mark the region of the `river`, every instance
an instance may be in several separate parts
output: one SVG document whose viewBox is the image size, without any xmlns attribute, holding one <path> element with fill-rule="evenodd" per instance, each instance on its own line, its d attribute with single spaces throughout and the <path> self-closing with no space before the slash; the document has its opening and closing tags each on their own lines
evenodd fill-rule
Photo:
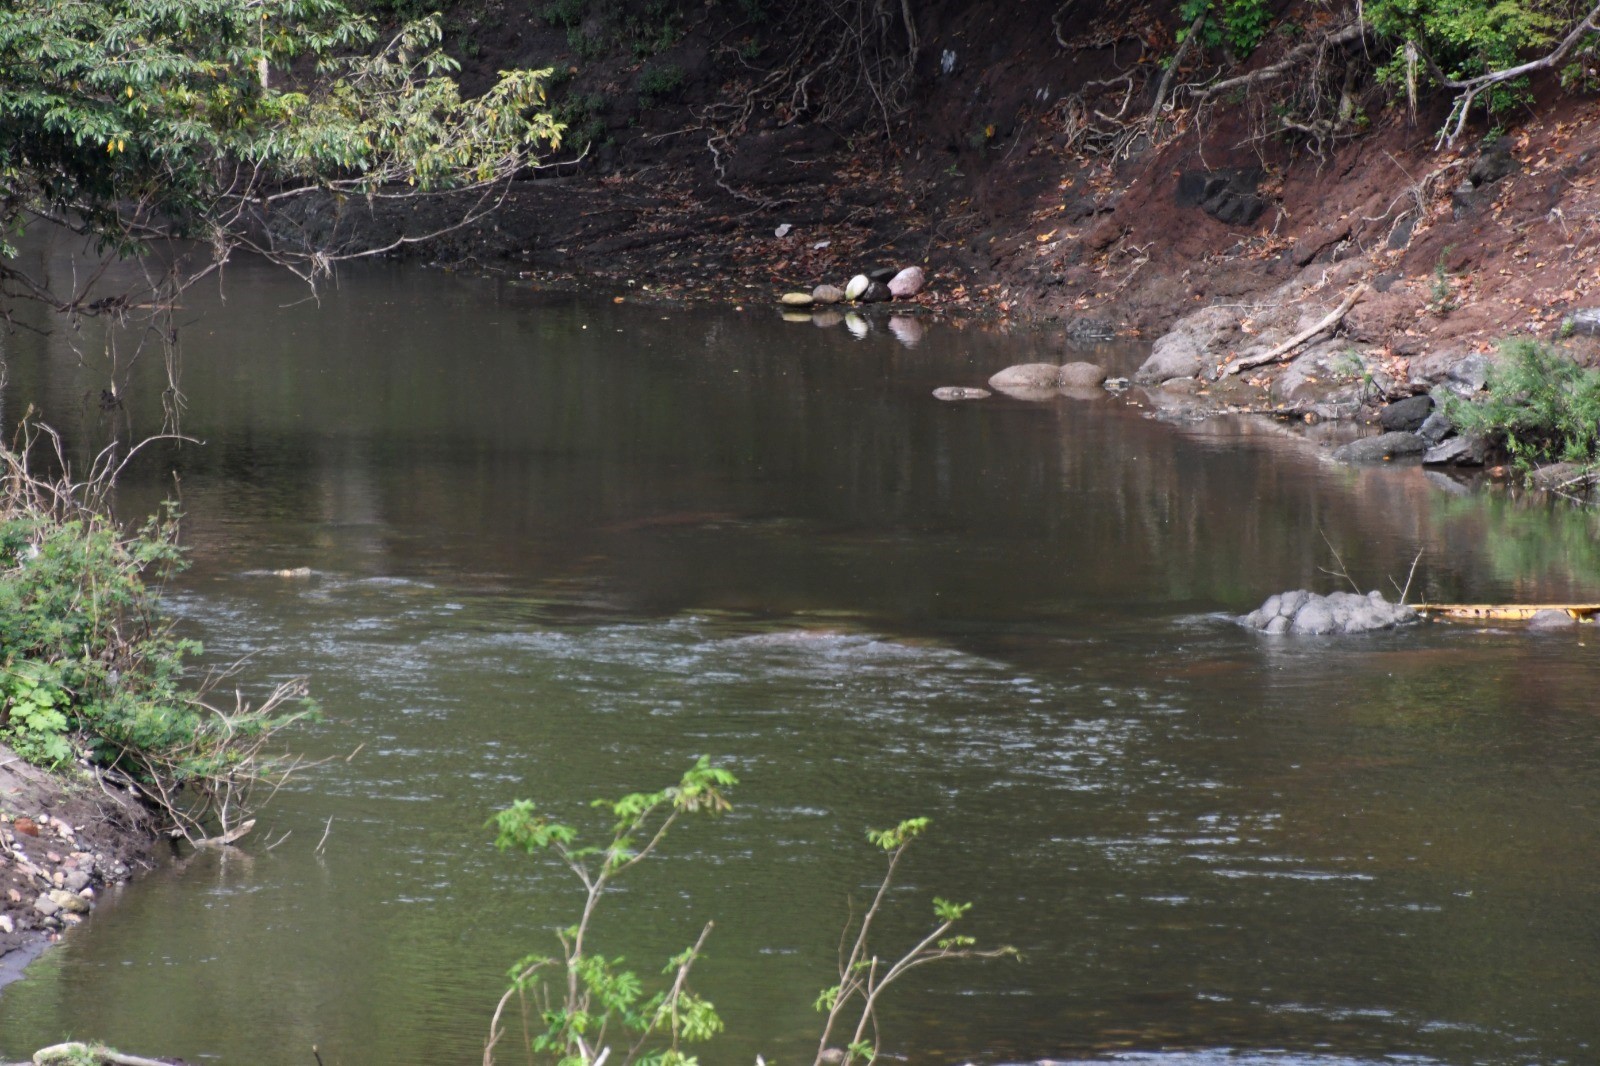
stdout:
<svg viewBox="0 0 1600 1066">
<path fill-rule="evenodd" d="M 1600 521 L 1558 504 L 1455 490 L 1413 467 L 1358 470 L 1332 465 L 1307 433 L 1244 419 L 1175 427 L 1113 400 L 939 404 L 930 389 L 981 381 L 1008 363 L 1090 357 L 1132 366 L 1131 348 L 1065 349 L 1055 336 L 865 318 L 858 329 L 787 322 L 763 304 L 690 310 L 538 290 L 531 282 L 383 265 L 349 272 L 315 304 L 288 277 L 243 264 L 215 291 L 192 294 L 182 316 L 183 431 L 204 443 L 153 448 L 128 469 L 120 504 L 131 515 L 178 494 L 193 566 L 170 586 L 170 607 L 215 663 L 250 655 L 242 685 L 308 674 L 324 717 L 294 738 L 319 764 L 280 791 L 240 850 L 191 858 L 141 877 L 0 993 L 0 1052 L 16 1056 L 71 1035 L 202 1063 L 334 1064 L 475 1064 L 507 968 L 574 919 L 581 898 L 569 874 L 492 848 L 486 818 L 523 796 L 588 825 L 587 800 L 667 784 L 704 753 L 740 775 L 731 815 L 684 825 L 601 906 L 594 943 L 649 978 L 715 919 L 695 984 L 722 1009 L 728 1032 L 701 1052 L 704 1063 L 809 1062 L 841 927 L 882 872 L 865 830 L 926 814 L 933 828 L 909 855 L 880 932 L 885 954 L 929 925 L 934 894 L 975 904 L 965 924 L 985 944 L 1015 944 L 1024 958 L 916 970 L 882 1008 L 886 1046 L 918 1063 L 1138 1056 L 1139 1063 L 1588 1063 L 1600 1054 L 1600 669 L 1592 636 L 1444 625 L 1342 640 L 1260 638 L 1225 619 L 1286 588 L 1393 587 L 1416 565 L 1413 600 L 1600 598 Z M 160 353 L 132 360 L 121 409 L 101 410 L 107 343 L 95 325 L 5 336 L 7 428 L 30 403 L 77 442 L 160 426 Z"/>
</svg>

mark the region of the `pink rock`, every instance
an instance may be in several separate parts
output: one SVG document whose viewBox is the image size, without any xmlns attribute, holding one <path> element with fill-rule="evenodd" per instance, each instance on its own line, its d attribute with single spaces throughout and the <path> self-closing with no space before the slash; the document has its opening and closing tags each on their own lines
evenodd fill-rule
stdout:
<svg viewBox="0 0 1600 1066">
<path fill-rule="evenodd" d="M 888 286 L 891 295 L 896 298 L 908 298 L 917 295 L 925 287 L 925 277 L 921 267 L 911 266 L 900 271 L 889 281 Z"/>
</svg>

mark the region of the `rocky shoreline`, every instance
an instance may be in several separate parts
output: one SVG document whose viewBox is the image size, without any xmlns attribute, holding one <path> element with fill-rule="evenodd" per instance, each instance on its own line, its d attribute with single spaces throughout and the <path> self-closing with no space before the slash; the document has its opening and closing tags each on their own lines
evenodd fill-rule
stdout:
<svg viewBox="0 0 1600 1066">
<path fill-rule="evenodd" d="M 129 880 L 137 870 L 152 868 L 156 844 L 151 821 L 137 800 L 113 786 L 87 775 L 51 774 L 27 764 L 10 749 L 0 745 L 0 987 L 19 977 L 23 966 L 91 912 L 106 893 Z"/>
</svg>

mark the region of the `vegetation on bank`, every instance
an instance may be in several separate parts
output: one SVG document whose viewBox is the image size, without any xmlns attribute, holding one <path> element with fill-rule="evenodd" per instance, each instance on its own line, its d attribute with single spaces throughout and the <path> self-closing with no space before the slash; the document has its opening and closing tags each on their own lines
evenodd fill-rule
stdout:
<svg viewBox="0 0 1600 1066">
<path fill-rule="evenodd" d="M 1508 453 L 1519 469 L 1527 472 L 1542 464 L 1562 462 L 1591 467 L 1600 461 L 1600 369 L 1581 367 L 1554 349 L 1531 338 L 1515 338 L 1502 343 L 1502 359 L 1489 372 L 1486 396 L 1475 402 L 1453 397 L 1446 405 L 1446 414 L 1462 433 L 1481 437 Z"/>
<path fill-rule="evenodd" d="M 289 682 L 253 705 L 236 694 L 229 705 L 213 701 L 218 674 L 196 680 L 186 662 L 201 646 L 177 636 L 158 602 L 163 581 L 182 564 L 173 506 L 131 530 L 110 517 L 109 497 L 116 470 L 111 453 L 102 453 L 88 477 L 75 481 L 58 447 L 51 458 L 64 474 L 43 477 L 30 466 L 32 440 L 18 450 L 0 450 L 0 695 L 0 738 L 29 762 L 56 771 L 78 762 L 139 791 L 162 816 L 168 831 L 194 839 L 236 828 L 247 815 L 254 787 L 279 780 L 294 768 L 294 759 L 268 751 L 277 732 L 312 712 L 303 681 Z"/>
</svg>

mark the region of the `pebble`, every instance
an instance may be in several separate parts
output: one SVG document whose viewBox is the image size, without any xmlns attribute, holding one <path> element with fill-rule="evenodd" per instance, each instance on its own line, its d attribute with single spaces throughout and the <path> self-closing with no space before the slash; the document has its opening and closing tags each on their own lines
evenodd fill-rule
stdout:
<svg viewBox="0 0 1600 1066">
<path fill-rule="evenodd" d="M 49 894 L 41 894 L 34 902 L 33 907 L 36 912 L 46 917 L 53 916 L 61 910 L 61 906 Z"/>
<path fill-rule="evenodd" d="M 813 294 L 798 292 L 783 293 L 779 300 L 786 306 L 797 307 L 809 307 L 815 302 Z"/>
<path fill-rule="evenodd" d="M 844 293 L 846 300 L 855 301 L 866 291 L 871 283 L 869 278 L 864 274 L 859 274 L 850 279 L 845 288 Z"/>
<path fill-rule="evenodd" d="M 12 918 L 8 915 L 0 914 L 0 933 L 10 934 L 15 932 L 15 924 Z"/>
<path fill-rule="evenodd" d="M 823 284 L 815 287 L 811 294 L 812 300 L 819 304 L 836 304 L 842 302 L 845 298 L 844 291 L 833 285 Z"/>
</svg>

